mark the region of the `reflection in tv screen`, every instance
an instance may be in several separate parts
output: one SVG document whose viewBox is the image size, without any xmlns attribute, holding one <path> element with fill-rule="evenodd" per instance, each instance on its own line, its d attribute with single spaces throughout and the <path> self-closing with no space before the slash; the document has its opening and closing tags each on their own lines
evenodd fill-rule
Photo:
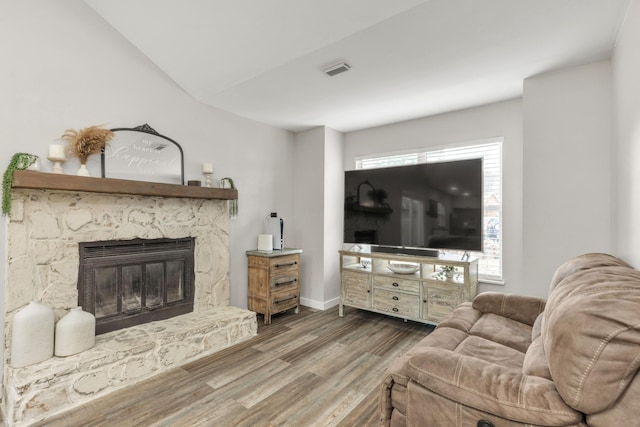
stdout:
<svg viewBox="0 0 640 427">
<path fill-rule="evenodd" d="M 482 159 L 465 160 L 350 171 L 345 171 L 344 243 L 358 243 L 397 247 L 482 251 Z"/>
</svg>

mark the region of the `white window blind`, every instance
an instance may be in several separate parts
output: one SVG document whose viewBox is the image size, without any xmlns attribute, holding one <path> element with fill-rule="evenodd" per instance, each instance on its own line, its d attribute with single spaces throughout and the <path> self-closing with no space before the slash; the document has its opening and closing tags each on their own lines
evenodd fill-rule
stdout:
<svg viewBox="0 0 640 427">
<path fill-rule="evenodd" d="M 502 200 L 502 142 L 499 138 L 490 142 L 472 143 L 453 147 L 427 148 L 408 152 L 392 153 L 374 156 L 359 157 L 355 159 L 356 169 L 365 169 L 414 164 L 479 158 L 483 158 L 483 226 L 483 252 L 469 252 L 479 258 L 479 276 L 485 280 L 502 281 L 502 243 L 501 232 Z M 446 251 L 451 254 L 457 251 Z"/>
</svg>

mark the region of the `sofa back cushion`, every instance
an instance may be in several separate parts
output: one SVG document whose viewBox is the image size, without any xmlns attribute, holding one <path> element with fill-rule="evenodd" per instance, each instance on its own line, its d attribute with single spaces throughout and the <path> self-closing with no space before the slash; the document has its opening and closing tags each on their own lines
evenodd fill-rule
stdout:
<svg viewBox="0 0 640 427">
<path fill-rule="evenodd" d="M 608 254 L 598 253 L 592 253 L 579 256 L 565 262 L 560 266 L 556 270 L 550 284 L 550 294 L 555 288 L 555 287 L 567 277 L 575 273 L 585 270 L 608 266 L 623 266 L 633 268 L 621 260 Z"/>
<path fill-rule="evenodd" d="M 551 375 L 559 393 L 569 406 L 587 414 L 598 413 L 612 406 L 623 394 L 640 367 L 640 273 L 614 257 L 600 254 L 590 254 L 575 259 L 560 267 L 554 278 L 555 282 L 546 306 L 541 330 L 544 350 Z"/>
</svg>

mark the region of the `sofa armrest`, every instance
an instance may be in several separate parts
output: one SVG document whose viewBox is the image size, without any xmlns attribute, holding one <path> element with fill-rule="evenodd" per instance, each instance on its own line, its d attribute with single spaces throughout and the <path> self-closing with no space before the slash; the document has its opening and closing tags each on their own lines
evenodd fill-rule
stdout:
<svg viewBox="0 0 640 427">
<path fill-rule="evenodd" d="M 484 313 L 492 313 L 518 321 L 532 326 L 539 315 L 545 309 L 546 300 L 542 298 L 519 295 L 514 295 L 496 292 L 484 292 L 476 296 L 473 301 L 472 305 L 474 309 Z"/>
<path fill-rule="evenodd" d="M 428 348 L 409 359 L 407 372 L 410 380 L 427 389 L 454 402 L 510 420 L 538 425 L 577 425 L 582 419 L 582 414 L 569 407 L 559 395 L 552 381 L 539 377 L 524 375 L 521 370 L 505 367 L 469 356 L 438 348 Z"/>
</svg>

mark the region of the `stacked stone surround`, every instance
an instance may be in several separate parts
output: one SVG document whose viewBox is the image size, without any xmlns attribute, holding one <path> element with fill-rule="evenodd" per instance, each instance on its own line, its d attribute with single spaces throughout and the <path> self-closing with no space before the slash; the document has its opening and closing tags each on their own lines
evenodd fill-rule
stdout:
<svg viewBox="0 0 640 427">
<path fill-rule="evenodd" d="M 229 257 L 227 203 L 222 200 L 136 196 L 50 190 L 14 189 L 12 193 L 12 209 L 8 224 L 7 277 L 5 288 L 4 394 L 3 407 L 6 422 L 10 425 L 24 425 L 84 403 L 178 365 L 230 346 L 255 335 L 257 330 L 255 313 L 229 306 Z M 17 311 L 33 300 L 38 300 L 54 309 L 57 320 L 78 304 L 77 283 L 79 259 L 78 242 L 184 237 L 195 237 L 195 289 L 193 313 L 100 335 L 94 348 L 74 356 L 53 358 L 31 366 L 13 369 L 10 364 L 12 319 Z"/>
</svg>

